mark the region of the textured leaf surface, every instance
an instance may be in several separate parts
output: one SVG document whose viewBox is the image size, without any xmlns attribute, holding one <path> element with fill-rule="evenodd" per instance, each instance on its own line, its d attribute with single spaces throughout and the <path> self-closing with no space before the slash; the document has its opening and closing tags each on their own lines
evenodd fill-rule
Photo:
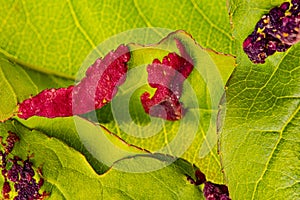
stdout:
<svg viewBox="0 0 300 200">
<path fill-rule="evenodd" d="M 47 136 L 42 132 L 34 130 L 29 130 L 17 121 L 8 121 L 0 125 L 0 134 L 5 137 L 8 130 L 15 132 L 20 137 L 20 141 L 16 144 L 12 153 L 27 159 L 28 154 L 34 154 L 31 160 L 36 168 L 42 167 L 43 175 L 45 181 L 43 189 L 51 193 L 50 199 L 87 199 L 157 199 L 163 196 L 166 199 L 196 199 L 203 198 L 200 189 L 189 183 L 186 179 L 185 173 L 193 175 L 194 171 L 190 164 L 183 161 L 178 161 L 170 166 L 154 172 L 144 173 L 126 173 L 111 169 L 105 174 L 100 176 L 93 171 L 89 164 L 82 155 L 77 151 L 58 140 Z M 120 161 L 116 165 L 130 166 L 133 160 L 140 166 L 148 160 L 155 160 L 156 163 L 164 162 L 152 157 L 145 158 L 141 157 L 136 157 L 129 160 Z M 1 178 L 0 182 L 4 181 Z"/>
<path fill-rule="evenodd" d="M 0 121 L 8 118 L 15 112 L 17 103 L 47 88 L 65 87 L 73 83 L 74 77 L 86 55 L 100 43 L 113 35 L 129 29 L 147 27 L 159 27 L 171 29 L 183 29 L 192 34 L 201 45 L 225 53 L 234 53 L 225 0 L 219 1 L 184 1 L 180 2 L 168 0 L 163 2 L 155 0 L 149 2 L 139 1 L 70 1 L 42 1 L 38 2 L 22 1 L 2 1 L 0 3 L 2 9 L 0 13 L 0 52 L 18 64 L 9 61 L 5 58 L 0 61 L 1 70 L 0 93 Z M 26 157 L 27 150 L 35 153 L 35 167 L 44 164 L 48 167 L 44 170 L 50 175 L 46 187 L 54 190 L 52 199 L 72 199 L 74 195 L 87 199 L 82 188 L 86 188 L 90 194 L 92 199 L 98 199 L 100 193 L 95 189 L 101 186 L 101 181 L 94 179 L 94 174 L 82 154 L 86 157 L 97 173 L 104 173 L 108 168 L 97 161 L 86 150 L 91 143 L 82 144 L 81 137 L 77 135 L 72 119 L 48 119 L 34 118 L 27 121 L 21 121 L 26 127 L 16 128 L 18 133 L 23 135 L 25 139 L 16 150 L 16 154 L 21 154 Z M 103 189 L 104 199 L 109 199 L 109 195 L 114 195 L 112 199 L 150 199 L 159 199 L 163 196 L 167 199 L 199 199 L 199 189 L 186 183 L 186 178 L 181 171 L 177 173 L 174 164 L 167 171 L 155 172 L 147 174 L 132 174 L 119 172 L 112 170 L 102 177 L 110 180 L 105 183 L 111 186 L 108 190 Z M 202 148 L 203 139 L 210 124 L 208 119 L 213 115 L 208 105 L 203 103 L 203 127 L 202 136 L 195 139 L 186 157 L 190 161 L 198 160 L 199 149 L 204 149 L 205 156 L 209 152 L 213 154 L 208 156 L 198 164 L 211 173 L 207 179 L 223 182 L 215 146 Z M 123 37 L 108 43 L 107 49 L 98 49 L 97 55 L 103 55 L 122 43 L 134 42 L 144 44 L 155 43 L 172 30 L 154 29 L 151 33 L 156 32 L 155 36 L 146 32 L 140 35 L 128 34 Z M 203 54 L 209 54 L 212 60 L 206 61 L 217 63 L 217 67 L 225 71 L 221 76 L 225 82 L 232 69 L 233 57 L 221 56 L 225 59 L 218 59 L 219 55 L 209 51 Z M 164 129 L 158 140 L 150 139 L 151 144 L 136 142 L 143 148 L 150 146 L 157 150 L 156 143 L 167 144 L 174 136 L 168 134 L 169 130 Z M 147 124 L 150 120 L 138 106 L 132 106 L 130 114 L 138 120 L 140 115 L 146 120 L 139 122 Z M 109 106 L 102 108 L 100 118 L 107 123 L 111 122 L 111 112 Z M 164 52 L 155 52 L 151 55 L 147 55 L 141 58 L 142 63 L 150 63 L 158 55 L 165 56 Z M 195 90 L 205 92 L 197 101 L 206 102 L 206 87 L 200 87 Z M 205 81 L 200 79 L 201 83 L 196 79 L 194 84 L 201 84 Z M 179 126 L 169 124 L 175 131 Z M 88 136 L 91 132 L 87 128 L 84 133 Z M 195 126 L 192 122 L 184 127 Z M 149 86 L 138 92 L 149 90 Z M 179 189 L 173 190 L 169 184 Z M 184 99 L 190 99 L 187 94 Z M 34 129 L 30 132 L 27 127 Z M 109 177 L 108 173 L 115 174 Z M 70 181 L 70 176 L 75 178 Z"/>
<path fill-rule="evenodd" d="M 223 167 L 232 199 L 299 199 L 300 183 L 300 162 L 299 158 L 300 152 L 300 123 L 299 119 L 300 99 L 300 69 L 299 65 L 300 49 L 300 45 L 295 45 L 285 53 L 277 53 L 267 59 L 265 64 L 253 65 L 242 49 L 242 42 L 253 30 L 256 23 L 264 13 L 268 12 L 272 7 L 280 5 L 283 1 L 252 1 L 248 2 L 244 1 L 232 1 L 231 4 L 234 28 L 234 35 L 236 39 L 237 53 L 237 67 L 230 80 L 227 84 L 226 98 L 227 102 L 223 108 L 223 114 L 227 114 L 221 134 L 220 149 Z"/>
<path fill-rule="evenodd" d="M 127 142 L 154 152 L 159 152 L 183 158 L 196 165 L 205 173 L 208 180 L 218 183 L 224 183 L 216 147 L 217 138 L 215 126 L 218 105 L 221 97 L 224 91 L 224 83 L 228 78 L 234 67 L 234 61 L 233 57 L 224 55 L 219 55 L 214 52 L 205 50 L 198 46 L 192 38 L 183 31 L 178 31 L 170 35 L 157 45 L 151 46 L 146 48 L 138 45 L 130 45 L 133 60 L 129 64 L 129 71 L 126 82 L 120 87 L 120 91 L 107 109 L 113 108 L 110 117 L 99 122 L 113 132 L 117 134 Z M 140 96 L 146 91 L 153 92 L 153 88 L 148 85 L 145 65 L 155 58 L 160 58 L 167 54 L 166 50 L 180 54 L 177 45 L 179 41 L 187 50 L 189 55 L 193 60 L 195 65 L 194 69 L 185 82 L 181 99 L 187 111 L 186 115 L 180 120 L 174 122 L 166 121 L 156 118 L 150 118 L 144 111 L 140 101 Z M 103 119 L 100 109 L 100 120 Z M 106 115 L 110 111 L 105 111 Z"/>
<path fill-rule="evenodd" d="M 190 36 L 183 32 L 178 32 L 169 37 L 168 40 L 160 44 L 159 48 L 163 48 L 163 50 L 159 50 L 151 48 L 146 48 L 143 50 L 143 47 L 138 45 L 132 45 L 133 54 L 133 58 L 130 69 L 143 64 L 149 63 L 155 58 L 163 57 L 166 53 L 166 49 L 171 49 L 179 51 L 175 41 L 180 40 L 191 53 L 191 56 L 197 58 L 197 68 L 194 74 L 194 78 L 191 78 L 189 84 L 194 85 L 193 92 L 197 93 L 199 97 L 195 97 L 196 101 L 200 102 L 200 108 L 195 107 L 194 102 L 190 100 L 190 95 L 186 90 L 183 99 L 191 111 L 190 117 L 185 119 L 186 124 L 182 127 L 180 122 L 175 123 L 167 122 L 167 124 L 158 134 L 153 129 L 149 129 L 148 134 L 157 134 L 149 139 L 144 141 L 144 138 L 138 140 L 127 138 L 128 136 L 120 133 L 119 126 L 113 119 L 109 119 L 110 110 L 100 109 L 101 117 L 107 122 L 111 124 L 103 123 L 109 130 L 118 134 L 129 143 L 134 144 L 139 147 L 155 151 L 166 145 L 163 150 L 158 152 L 170 154 L 180 157 L 179 153 L 189 148 L 182 157 L 202 168 L 207 174 L 208 179 L 221 184 L 223 180 L 218 156 L 216 152 L 216 138 L 214 125 L 216 116 L 216 111 L 219 100 L 223 92 L 223 83 L 228 77 L 234 66 L 232 57 L 223 55 L 219 55 L 212 51 L 205 51 L 198 46 Z M 88 160 L 98 173 L 103 173 L 107 168 L 92 157 L 95 156 L 99 161 L 98 152 L 102 148 L 93 148 L 96 146 L 89 137 L 94 138 L 89 133 L 98 134 L 86 128 L 86 134 L 82 134 L 86 138 L 84 143 L 93 156 L 90 155 L 79 140 L 84 138 L 79 138 L 74 129 L 74 124 L 67 118 L 64 120 L 60 119 L 50 120 L 36 118 L 28 121 L 23 121 L 28 127 L 35 128 L 39 130 L 43 130 L 51 136 L 55 137 L 65 142 L 72 147 L 78 150 L 86 155 Z M 141 124 L 147 124 L 149 118 L 141 107 L 139 99 L 140 94 L 146 90 L 152 91 L 148 87 L 137 90 L 136 99 L 127 105 L 131 106 L 131 114 L 137 117 L 132 119 L 137 121 Z M 175 138 L 178 131 L 181 132 L 178 139 L 170 147 L 168 142 Z M 201 109 L 201 121 L 196 123 L 193 121 L 198 114 Z M 128 76 L 129 84 L 134 84 L 138 80 Z M 145 78 L 146 70 L 139 74 Z M 156 121 L 157 128 L 160 128 L 160 122 Z M 36 86 L 41 85 L 44 81 L 39 81 Z M 69 127 L 65 130 L 61 131 L 61 127 Z M 109 161 L 106 165 L 110 166 L 113 161 Z M 33 81 L 41 79 L 38 77 L 34 77 Z M 46 72 L 40 73 L 35 72 L 39 75 L 44 75 Z M 213 99 L 210 99 L 210 95 L 215 95 Z M 207 87 L 206 83 L 213 83 Z M 127 126 L 131 124 L 133 122 L 128 122 Z M 97 149 L 97 151 L 93 153 L 93 149 Z M 11 64 L 14 66 L 20 66 L 16 64 Z M 135 48 L 142 48 L 136 51 Z M 125 87 L 123 92 L 127 92 Z M 92 143 L 86 142 L 91 140 Z M 179 138 L 187 138 L 182 140 Z M 182 143 L 185 139 L 186 143 Z M 187 135 L 184 131 L 183 130 L 187 131 Z M 199 122 L 201 124 L 198 128 Z M 165 131 L 168 129 L 172 131 Z M 221 75 L 219 73 L 220 69 Z"/>
<path fill-rule="evenodd" d="M 105 165 L 95 158 L 91 154 L 87 149 L 82 142 L 80 137 L 77 131 L 75 122 L 73 117 L 61 118 L 57 118 L 51 119 L 39 117 L 34 117 L 27 120 L 18 119 L 17 120 L 29 129 L 38 131 L 43 133 L 47 136 L 59 140 L 68 146 L 74 149 L 84 155 L 89 163 L 98 174 L 101 174 L 108 170 L 109 166 Z M 94 126 L 90 124 L 90 126 L 94 128 Z"/>
<path fill-rule="evenodd" d="M 225 0 L 195 1 L 185 1 L 175 2 L 171 0 L 163 1 L 154 0 L 148 1 L 140 1 L 132 0 L 128 1 L 110 0 L 100 2 L 96 0 L 90 1 L 73 1 L 69 0 L 49 2 L 45 0 L 37 2 L 16 0 L 18 1 L 9 1 L 1 0 L 0 5 L 2 11 L 0 14 L 0 49 L 2 53 L 23 63 L 27 63 L 29 67 L 41 70 L 47 69 L 57 74 L 69 77 L 75 75 L 86 55 L 100 43 L 112 36 L 118 33 L 131 29 L 149 27 L 158 27 L 176 30 L 177 29 L 183 29 L 193 34 L 202 46 L 209 47 L 218 51 L 226 53 L 233 53 L 232 39 L 229 33 L 230 29 L 229 20 Z M 118 42 L 118 44 L 131 42 L 148 43 L 157 42 L 157 38 L 164 36 L 165 32 L 157 31 L 157 37 L 148 38 L 147 33 L 144 35 L 128 35 Z"/>
</svg>

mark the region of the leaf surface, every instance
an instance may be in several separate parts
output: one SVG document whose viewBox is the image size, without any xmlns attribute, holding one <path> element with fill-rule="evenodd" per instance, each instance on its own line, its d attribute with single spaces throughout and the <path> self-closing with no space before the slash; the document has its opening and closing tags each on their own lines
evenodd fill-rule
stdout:
<svg viewBox="0 0 300 200">
<path fill-rule="evenodd" d="M 0 15 L 0 50 L 7 56 L 34 69 L 40 70 L 44 71 L 46 69 L 58 75 L 70 77 L 74 77 L 84 59 L 91 50 L 95 49 L 97 45 L 114 35 L 131 29 L 149 27 L 160 27 L 165 29 L 154 29 L 155 37 L 146 32 L 142 32 L 138 35 L 134 35 L 129 32 L 119 41 L 115 45 L 132 42 L 145 43 L 152 43 L 156 42 L 167 33 L 179 29 L 183 29 L 193 34 L 201 45 L 207 47 L 226 53 L 233 53 L 232 39 L 229 33 L 230 29 L 229 20 L 225 0 L 195 1 L 185 1 L 175 2 L 171 0 L 163 1 L 154 0 L 148 1 L 138 1 L 134 0 L 126 1 L 113 0 L 97 1 L 73 1 L 67 0 L 50 2 L 45 0 L 37 2 L 21 1 L 7 1 L 1 0 L 0 5 L 2 11 Z M 99 53 L 102 57 L 106 52 L 100 49 Z"/>
<path fill-rule="evenodd" d="M 74 80 L 56 76 L 51 74 L 43 73 L 33 70 L 27 68 L 21 65 L 9 60 L 2 54 L 0 54 L 0 74 L 1 78 L 0 87 L 0 99 L 1 103 L 0 110 L 0 122 L 12 116 L 17 110 L 17 104 L 28 98 L 33 95 L 46 88 L 55 87 L 61 87 L 69 85 L 74 83 Z"/>
<path fill-rule="evenodd" d="M 242 46 L 242 42 L 253 30 L 257 21 L 274 6 L 279 6 L 283 1 L 252 1 L 248 2 L 240 1 L 231 1 L 232 14 L 234 26 L 234 35 L 236 39 L 237 53 L 237 67 L 227 84 L 226 101 L 223 106 L 223 117 L 225 114 L 225 119 L 221 133 L 220 144 L 220 150 L 223 166 L 231 197 L 234 199 L 298 199 L 300 189 L 299 178 L 300 164 L 299 160 L 300 150 L 300 122 L 299 124 L 300 108 L 300 76 L 299 58 L 300 46 L 297 44 L 284 53 L 276 53 L 268 58 L 265 64 L 252 64 L 243 51 Z"/>
<path fill-rule="evenodd" d="M 120 44 L 132 42 L 143 44 L 155 43 L 175 29 L 183 29 L 192 34 L 201 45 L 224 53 L 234 53 L 226 4 L 225 0 L 219 1 L 185 1 L 181 2 L 167 1 L 103 1 L 52 1 L 29 2 L 19 1 L 0 1 L 1 8 L 0 17 L 1 24 L 0 31 L 0 52 L 4 55 L 0 63 L 1 88 L 0 93 L 0 120 L 4 120 L 15 113 L 17 104 L 31 95 L 35 95 L 43 89 L 65 87 L 74 83 L 75 75 L 87 54 L 100 43 L 104 42 L 106 47 L 102 49 L 97 49 L 97 57 L 102 56 Z M 18 132 L 29 138 L 27 143 L 15 151 L 25 156 L 26 150 L 38 145 L 50 151 L 35 158 L 36 166 L 43 162 L 46 155 L 50 155 L 51 164 L 47 170 L 52 171 L 54 175 L 48 180 L 55 181 L 47 188 L 53 188 L 54 194 L 51 198 L 72 199 L 72 192 L 77 192 L 80 197 L 83 186 L 87 185 L 89 192 L 102 184 L 92 178 L 94 172 L 82 168 L 83 174 L 64 169 L 64 165 L 69 166 L 69 158 L 84 160 L 82 153 L 98 174 L 106 173 L 107 167 L 95 159 L 96 155 L 98 160 L 103 159 L 103 154 L 91 154 L 99 151 L 102 147 L 91 149 L 97 142 L 91 140 L 98 132 L 89 126 L 86 130 L 82 130 L 82 135 L 77 135 L 77 131 L 72 118 L 58 119 L 51 119 L 34 118 L 26 121 L 20 120 L 26 127 L 21 126 Z M 214 127 L 210 131 L 212 138 L 205 132 L 214 126 L 217 102 L 222 93 L 216 93 L 217 97 L 210 106 L 210 95 L 204 83 L 208 81 L 214 82 L 213 76 L 219 69 L 218 80 L 226 81 L 232 70 L 233 58 L 229 56 L 220 55 L 212 51 L 192 47 L 193 55 L 197 55 L 196 51 L 200 50 L 200 56 L 207 56 L 211 59 L 204 59 L 203 66 L 212 66 L 216 64 L 218 69 L 207 80 L 203 80 L 197 72 L 189 81 L 195 91 L 202 93 L 196 98 L 201 104 L 201 122 L 197 120 L 197 132 L 194 140 L 187 135 L 186 139 L 193 142 L 186 154 L 182 157 L 204 168 L 209 180 L 222 183 L 223 179 L 215 144 L 216 139 Z M 199 198 L 198 189 L 194 191 L 194 186 L 185 187 L 185 176 L 181 176 L 182 191 L 172 190 L 162 182 L 157 185 L 158 178 L 151 179 L 152 173 L 144 174 L 141 179 L 150 176 L 149 186 L 145 187 L 136 180 L 138 190 L 130 191 L 133 185 L 133 179 L 138 179 L 136 174 L 129 174 L 110 170 L 116 175 L 106 183 L 122 190 L 110 189 L 104 193 L 127 199 L 131 196 L 140 195 L 137 199 L 151 196 L 159 198 L 166 195 L 166 199 L 193 199 L 192 195 L 186 195 L 185 191 Z M 151 137 L 149 141 L 133 140 L 125 136 L 126 141 L 145 148 L 150 147 L 154 151 L 166 144 L 174 138 L 180 123 L 174 124 L 170 122 L 157 136 Z M 150 118 L 145 114 L 139 104 L 134 104 L 140 92 L 151 89 L 145 85 L 142 89 L 137 91 L 130 103 L 130 114 L 135 121 L 144 125 L 149 123 Z M 124 136 L 112 122 L 112 114 L 110 105 L 100 110 L 101 123 L 109 128 L 108 134 L 115 131 L 120 136 Z M 122 38 L 106 40 L 112 36 L 126 30 L 145 27 L 161 27 L 166 29 L 156 29 L 143 31 L 138 34 L 131 32 L 124 33 Z M 136 57 L 136 61 L 145 64 L 151 62 L 153 58 L 165 55 L 163 51 L 156 51 L 151 55 L 147 55 L 142 58 Z M 155 177 L 166 177 L 171 182 L 165 181 L 171 185 L 177 182 L 163 171 Z M 191 120 L 180 130 L 193 131 L 195 125 Z M 75 150 L 76 155 L 66 153 L 65 158 L 54 154 L 63 154 L 65 149 Z M 117 154 L 108 164 L 126 156 L 128 152 L 121 154 Z M 168 149 L 167 144 L 164 153 L 178 154 L 176 149 Z M 47 143 L 48 139 L 59 143 L 64 147 L 55 149 L 57 144 Z M 120 145 L 127 150 L 125 146 L 119 144 L 121 140 L 111 139 L 116 146 Z M 99 194 L 95 191 L 90 194 L 92 199 L 99 198 Z M 189 95 L 187 92 L 183 97 L 183 102 L 189 102 Z M 73 183 L 67 182 L 69 175 L 75 178 Z M 192 109 L 191 114 L 197 116 L 198 108 Z M 54 172 L 56 167 L 61 170 L 59 177 Z M 202 67 L 203 73 L 210 73 L 207 67 Z M 178 178 L 177 173 L 171 170 L 171 176 Z M 177 140 L 174 147 L 181 146 L 180 140 Z M 187 46 L 193 46 L 195 41 L 189 41 Z M 162 188 L 169 188 L 160 192 L 156 192 Z M 38 147 L 29 151 L 39 151 Z M 80 181 L 77 187 L 75 181 Z M 106 156 L 111 152 L 105 151 Z M 144 195 L 141 191 L 149 193 Z M 185 138 L 182 133 L 180 138 Z M 156 129 L 149 133 L 155 133 Z M 203 140 L 207 141 L 204 146 Z"/>
<path fill-rule="evenodd" d="M 155 199 L 164 196 L 165 199 L 196 199 L 203 198 L 201 190 L 188 182 L 185 174 L 193 174 L 195 169 L 189 164 L 181 160 L 163 169 L 154 172 L 142 173 L 135 173 L 123 172 L 113 169 L 102 175 L 96 174 L 81 153 L 63 143 L 55 138 L 49 137 L 42 132 L 28 129 L 18 122 L 14 120 L 1 124 L 0 129 L 1 136 L 6 137 L 8 131 L 13 131 L 20 137 L 20 141 L 16 143 L 12 153 L 17 155 L 24 159 L 30 154 L 34 155 L 31 159 L 35 168 L 42 167 L 43 177 L 45 181 L 42 189 L 51 193 L 50 199 L 74 199 L 74 197 L 81 199 Z M 141 166 L 149 161 L 159 164 L 165 162 L 158 159 L 153 156 L 147 157 L 134 157 L 129 160 L 120 161 L 115 165 L 132 166 L 133 161 L 138 167 L 145 168 Z M 1 178 L 0 182 L 4 181 Z"/>
<path fill-rule="evenodd" d="M 217 152 L 216 120 L 218 105 L 224 91 L 224 85 L 230 74 L 234 68 L 234 58 L 227 55 L 218 54 L 212 51 L 201 48 L 189 35 L 182 31 L 178 31 L 171 34 L 156 45 L 146 47 L 134 44 L 129 46 L 132 52 L 132 60 L 129 64 L 130 69 L 127 75 L 126 82 L 119 88 L 119 92 L 108 107 L 99 110 L 98 115 L 99 122 L 109 130 L 115 133 L 127 142 L 146 149 L 152 152 L 157 152 L 183 158 L 201 168 L 201 171 L 206 174 L 208 180 L 218 183 L 223 183 L 223 177 Z M 166 121 L 159 118 L 150 118 L 143 109 L 140 99 L 141 94 L 147 91 L 153 94 L 154 89 L 148 85 L 146 67 L 149 62 L 156 58 L 161 58 L 167 54 L 166 51 L 180 53 L 177 46 L 178 41 L 183 45 L 194 62 L 194 69 L 190 75 L 184 83 L 183 92 L 181 99 L 187 112 L 183 119 L 176 121 Z"/>
</svg>

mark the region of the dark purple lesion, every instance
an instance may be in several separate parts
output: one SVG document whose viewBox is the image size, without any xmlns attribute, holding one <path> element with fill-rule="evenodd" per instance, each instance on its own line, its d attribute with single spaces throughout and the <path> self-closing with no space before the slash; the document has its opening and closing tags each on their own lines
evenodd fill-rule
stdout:
<svg viewBox="0 0 300 200">
<path fill-rule="evenodd" d="M 244 40 L 243 44 L 243 48 L 245 52 L 253 63 L 264 63 L 266 58 L 276 52 L 283 52 L 290 48 L 292 45 L 297 43 L 300 39 L 300 35 L 299 31 L 300 25 L 300 0 L 292 0 L 292 2 L 286 2 L 282 3 L 279 7 L 274 7 L 258 21 L 253 32 Z"/>
<path fill-rule="evenodd" d="M 191 176 L 185 175 L 187 176 L 187 180 L 192 184 L 196 185 L 197 186 L 204 184 L 203 193 L 206 200 L 231 200 L 230 196 L 229 198 L 229 194 L 228 187 L 225 185 L 212 183 L 212 182 L 206 180 L 206 177 L 198 168 L 195 172 L 195 178 L 194 180 Z"/>
<path fill-rule="evenodd" d="M 67 117 L 69 116 L 83 114 L 102 107 L 111 101 L 114 96 L 116 95 L 118 86 L 124 83 L 126 77 L 126 73 L 128 69 L 127 63 L 130 59 L 130 53 L 128 47 L 124 45 L 120 45 L 116 50 L 109 53 L 102 59 L 100 58 L 95 61 L 93 65 L 90 66 L 86 72 L 86 76 L 77 84 L 64 88 L 55 89 L 53 88 L 44 90 L 35 96 L 25 100 L 19 104 L 18 116 L 21 118 L 26 119 L 33 116 L 40 116 L 49 118 L 60 117 Z"/>
<path fill-rule="evenodd" d="M 38 181 L 33 164 L 30 160 L 31 156 L 28 156 L 26 160 L 22 160 L 20 157 L 12 155 L 12 151 L 16 143 L 20 140 L 18 136 L 14 133 L 8 130 L 8 135 L 5 141 L 3 137 L 0 137 L 1 145 L 3 150 L 0 150 L 0 156 L 1 160 L 0 161 L 1 175 L 3 176 L 4 182 L 2 188 L 2 197 L 5 199 L 12 199 L 12 195 L 16 195 L 13 199 L 17 200 L 22 199 L 39 199 L 41 200 L 47 198 L 50 194 L 44 191 L 40 191 L 44 183 L 44 179 L 40 176 Z M 42 173 L 39 168 L 40 175 Z"/>
<path fill-rule="evenodd" d="M 156 89 L 155 94 L 151 97 L 150 93 L 146 92 L 142 94 L 140 98 L 145 112 L 152 116 L 161 118 L 172 121 L 178 120 L 182 118 L 185 112 L 185 109 L 182 102 L 180 102 L 180 98 L 182 94 L 183 87 L 183 83 L 193 70 L 193 64 L 190 58 L 186 58 L 179 55 L 173 52 L 164 57 L 162 61 L 155 59 L 151 64 L 147 66 L 148 78 L 148 82 L 151 87 Z M 181 49 L 182 53 L 185 53 L 182 48 Z M 181 44 L 176 45 L 182 47 Z"/>
</svg>

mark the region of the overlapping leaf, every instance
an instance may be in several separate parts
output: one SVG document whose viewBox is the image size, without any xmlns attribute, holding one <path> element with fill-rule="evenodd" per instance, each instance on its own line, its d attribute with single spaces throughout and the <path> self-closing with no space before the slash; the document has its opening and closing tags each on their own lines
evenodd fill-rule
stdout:
<svg viewBox="0 0 300 200">
<path fill-rule="evenodd" d="M 55 138 L 48 137 L 42 132 L 28 129 L 15 120 L 0 124 L 0 135 L 6 137 L 8 131 L 13 131 L 20 137 L 20 141 L 16 143 L 12 153 L 26 159 L 29 154 L 32 155 L 31 160 L 36 168 L 41 167 L 45 181 L 44 186 L 41 188 L 51 193 L 49 199 L 86 199 L 146 199 L 150 197 L 155 199 L 164 196 L 165 199 L 196 199 L 203 198 L 200 189 L 189 183 L 186 179 L 186 174 L 193 174 L 194 171 L 191 165 L 183 161 L 178 161 L 166 168 L 154 172 L 144 173 L 138 173 L 122 172 L 117 170 L 111 169 L 106 173 L 100 176 L 95 173 L 81 153 L 63 143 Z M 148 157 L 134 157 L 128 160 L 119 161 L 116 165 L 129 167 L 134 163 L 141 168 L 145 168 L 141 164 L 146 161 L 150 161 L 159 164 L 164 163 L 153 156 Z M 1 186 L 3 181 L 1 178 L 0 182 Z"/>
<path fill-rule="evenodd" d="M 224 83 L 228 78 L 234 67 L 234 61 L 233 57 L 219 54 L 205 50 L 198 46 L 192 38 L 183 31 L 178 31 L 170 35 L 157 45 L 146 47 L 135 45 L 130 45 L 133 59 L 129 65 L 131 69 L 128 74 L 126 82 L 120 88 L 119 92 L 105 112 L 99 110 L 100 122 L 108 129 L 117 134 L 127 142 L 154 152 L 159 152 L 183 158 L 196 165 L 204 172 L 209 180 L 219 183 L 223 183 L 223 177 L 217 153 L 217 138 L 215 125 L 218 106 L 219 102 L 224 91 Z M 187 111 L 186 115 L 180 121 L 166 121 L 156 118 L 150 119 L 143 109 L 140 100 L 140 96 L 146 91 L 154 92 L 152 88 L 148 85 L 146 67 L 150 60 L 163 57 L 167 51 L 180 53 L 176 45 L 178 41 L 183 45 L 193 59 L 195 65 L 193 71 L 184 84 L 183 95 L 181 99 Z M 110 107 L 112 109 L 111 114 L 108 115 Z"/>
<path fill-rule="evenodd" d="M 189 90 L 196 94 L 189 94 L 186 90 L 182 100 L 190 111 L 190 116 L 185 118 L 183 128 L 180 122 L 170 122 L 163 128 L 170 131 L 163 131 L 149 140 L 131 140 L 129 136 L 119 135 L 125 140 L 140 147 L 155 151 L 162 146 L 169 140 L 178 136 L 177 133 L 181 131 L 180 136 L 170 147 L 164 147 L 165 151 L 158 151 L 158 152 L 172 155 L 184 158 L 200 167 L 206 173 L 209 180 L 220 183 L 223 181 L 219 160 L 216 150 L 216 138 L 214 125 L 218 103 L 223 91 L 223 83 L 228 77 L 234 66 L 232 57 L 224 55 L 219 55 L 212 51 L 206 51 L 196 44 L 194 40 L 184 32 L 180 31 L 171 35 L 163 42 L 158 46 L 146 47 L 130 44 L 133 59 L 130 65 L 131 73 L 136 75 L 134 70 L 156 58 L 164 56 L 167 51 L 173 49 L 179 53 L 176 45 L 176 41 L 180 41 L 185 47 L 197 63 L 194 74 L 189 81 L 191 85 Z M 48 135 L 56 138 L 64 142 L 68 145 L 83 153 L 98 173 L 104 173 L 109 165 L 110 167 L 115 161 L 131 155 L 131 151 L 120 152 L 118 149 L 114 149 L 115 143 L 109 149 L 107 144 L 103 138 L 96 137 L 99 133 L 94 129 L 81 124 L 75 131 L 74 124 L 71 118 L 59 119 L 48 119 L 34 118 L 27 121 L 20 121 L 32 129 L 43 131 Z M 139 93 L 149 89 L 149 85 L 137 90 L 133 100 L 127 105 L 132 107 L 130 112 L 134 117 L 132 122 L 128 122 L 128 126 L 134 121 L 142 125 L 146 123 L 149 118 L 143 109 L 139 109 L 140 104 L 139 100 Z M 119 133 L 119 125 L 117 120 L 112 118 L 111 121 L 107 117 L 111 111 L 107 107 L 99 111 L 105 120 L 101 121 L 110 131 Z M 37 87 L 42 88 L 46 87 L 41 80 L 43 73 L 33 71 L 34 76 L 29 80 Z M 124 88 L 120 88 L 120 96 L 127 93 L 128 84 L 132 84 L 139 79 L 133 79 L 129 73 L 127 78 L 128 82 Z M 16 67 L 23 68 L 17 64 L 11 63 L 3 58 L 3 62 L 9 63 L 11 68 Z M 201 109 L 201 121 L 192 121 Z M 24 79 L 16 80 L 13 79 L 13 85 L 20 84 Z M 141 77 L 147 77 L 146 70 L 140 72 Z M 71 82 L 69 79 L 59 84 L 63 85 Z M 184 155 L 178 154 L 177 148 L 183 153 L 187 150 Z M 200 102 L 200 108 L 195 104 L 195 102 Z M 125 104 L 125 99 L 121 98 L 122 104 Z M 210 100 L 210 93 L 215 96 Z M 156 134 L 155 130 L 151 129 L 152 134 Z M 74 120 L 77 125 L 79 120 Z M 86 152 L 85 146 L 90 151 Z M 195 96 L 192 100 L 190 95 Z M 8 100 L 12 97 L 6 97 Z M 112 155 L 117 155 L 117 157 L 111 156 Z M 12 105 L 13 108 L 17 105 Z M 97 162 L 94 157 L 99 161 Z"/>
<path fill-rule="evenodd" d="M 237 53 L 237 67 L 230 80 L 227 84 L 226 98 L 227 102 L 223 108 L 223 114 L 225 118 L 221 135 L 220 151 L 225 174 L 226 175 L 230 193 L 233 199 L 298 199 L 300 188 L 299 180 L 300 163 L 299 159 L 300 151 L 300 125 L 299 121 L 300 97 L 300 79 L 299 54 L 300 46 L 296 45 L 284 53 L 277 53 L 267 59 L 265 64 L 253 65 L 242 49 L 242 42 L 253 30 L 257 21 L 274 6 L 280 5 L 283 1 L 232 1 L 231 4 L 234 29 L 234 35 L 236 39 Z"/>
</svg>

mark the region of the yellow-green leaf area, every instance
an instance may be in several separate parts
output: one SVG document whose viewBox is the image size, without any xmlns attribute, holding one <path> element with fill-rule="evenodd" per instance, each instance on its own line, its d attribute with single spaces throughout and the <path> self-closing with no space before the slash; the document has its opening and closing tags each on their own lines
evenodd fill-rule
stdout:
<svg viewBox="0 0 300 200">
<path fill-rule="evenodd" d="M 18 1 L 9 1 L 1 0 L 0 5 L 2 11 L 0 14 L 0 51 L 7 56 L 20 62 L 25 63 L 32 68 L 37 69 L 47 69 L 58 75 L 74 77 L 85 57 L 102 42 L 114 35 L 132 29 L 150 27 L 157 27 L 172 30 L 182 29 L 191 33 L 202 46 L 211 48 L 224 53 L 234 53 L 232 39 L 230 33 L 230 25 L 225 0 L 195 1 L 174 1 L 170 0 L 162 1 L 155 0 L 147 1 L 140 1 L 134 0 L 126 1 L 122 0 L 86 1 L 88 0 L 80 1 L 67 0 L 59 1 L 41 1 L 37 2 L 17 0 Z M 126 43 L 130 42 L 149 43 L 153 43 L 158 41 L 153 38 L 143 38 L 134 36 L 129 40 L 122 42 Z M 155 33 L 161 37 L 167 33 L 160 30 Z M 129 33 L 124 39 L 131 37 Z"/>
</svg>

